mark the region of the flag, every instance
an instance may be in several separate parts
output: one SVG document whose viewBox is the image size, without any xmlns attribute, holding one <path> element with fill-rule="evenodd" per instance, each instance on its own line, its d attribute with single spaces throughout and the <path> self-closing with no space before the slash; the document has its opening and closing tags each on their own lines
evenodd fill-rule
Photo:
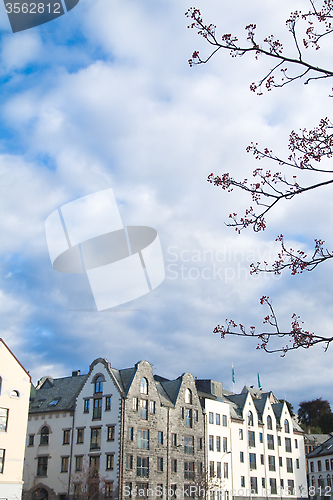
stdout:
<svg viewBox="0 0 333 500">
<path fill-rule="evenodd" d="M 235 373 L 233 365 L 232 368 L 232 383 L 235 383 Z"/>
<path fill-rule="evenodd" d="M 258 388 L 261 389 L 262 388 L 260 378 L 259 372 L 257 375 L 258 377 Z"/>
</svg>

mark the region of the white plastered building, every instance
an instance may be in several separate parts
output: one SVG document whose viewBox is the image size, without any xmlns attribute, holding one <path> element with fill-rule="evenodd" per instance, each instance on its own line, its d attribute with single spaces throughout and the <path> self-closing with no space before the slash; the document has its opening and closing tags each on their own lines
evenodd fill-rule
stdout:
<svg viewBox="0 0 333 500">
<path fill-rule="evenodd" d="M 22 477 L 28 412 L 31 382 L 29 375 L 2 339 L 0 339 L 0 500 L 21 500 L 23 482 Z"/>
</svg>

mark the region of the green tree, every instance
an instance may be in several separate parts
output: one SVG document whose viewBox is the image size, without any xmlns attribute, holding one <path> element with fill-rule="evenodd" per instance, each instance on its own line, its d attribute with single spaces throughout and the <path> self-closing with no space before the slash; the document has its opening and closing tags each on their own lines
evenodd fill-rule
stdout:
<svg viewBox="0 0 333 500">
<path fill-rule="evenodd" d="M 298 411 L 298 416 L 302 424 L 309 427 L 313 427 L 317 426 L 321 428 L 320 422 L 322 417 L 326 414 L 331 414 L 333 418 L 330 405 L 328 401 L 321 398 L 319 398 L 309 401 L 304 401 L 300 403 Z"/>
</svg>

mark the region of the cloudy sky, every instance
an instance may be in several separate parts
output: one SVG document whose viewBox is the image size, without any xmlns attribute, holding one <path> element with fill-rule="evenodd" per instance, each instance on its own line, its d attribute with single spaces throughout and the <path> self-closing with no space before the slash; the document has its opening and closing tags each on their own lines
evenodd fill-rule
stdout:
<svg viewBox="0 0 333 500">
<path fill-rule="evenodd" d="M 1 45 L 0 206 L 1 336 L 31 374 L 35 384 L 42 375 L 66 376 L 78 368 L 85 374 L 94 358 L 105 357 L 117 368 L 125 368 L 144 358 L 150 362 L 156 373 L 173 378 L 188 370 L 199 378 L 221 379 L 226 389 L 231 389 L 231 368 L 234 364 L 237 392 L 244 384 L 255 385 L 259 371 L 263 388 L 297 405 L 301 400 L 322 397 L 331 401 L 332 348 L 326 352 L 319 346 L 303 352 L 290 352 L 285 358 L 255 350 L 256 343 L 239 337 L 222 340 L 211 332 L 227 318 L 260 328 L 267 311 L 258 302 L 262 294 L 271 296 L 282 329 L 288 329 L 292 313 L 298 313 L 308 330 L 331 335 L 332 315 L 333 269 L 330 261 L 312 273 L 295 277 L 249 276 L 249 263 L 259 260 L 273 260 L 279 246 L 273 240 L 282 232 L 291 246 L 310 250 L 314 238 L 324 239 L 329 249 L 333 246 L 331 219 L 333 200 L 328 188 L 286 204 L 268 218 L 268 230 L 256 235 L 250 228 L 239 235 L 225 224 L 231 211 L 239 212 L 249 202 L 239 192 L 228 194 L 206 182 L 207 174 L 230 172 L 237 178 L 249 177 L 258 164 L 244 149 L 253 140 L 282 154 L 287 152 L 288 135 L 292 129 L 311 128 L 331 112 L 332 100 L 328 97 L 332 84 L 322 82 L 304 86 L 302 82 L 258 96 L 249 91 L 250 82 L 258 80 L 270 67 L 270 61 L 231 57 L 221 52 L 206 65 L 189 68 L 187 61 L 195 49 L 208 54 L 208 46 L 188 27 L 184 12 L 193 5 L 186 0 L 82 0 L 72 11 L 48 24 L 12 35 L 4 7 L 0 9 Z M 111 310 L 97 312 L 86 275 L 58 274 L 51 265 L 43 226 L 48 215 L 67 202 L 112 187 L 125 225 L 149 225 L 158 231 L 165 259 L 166 279 L 154 292 Z M 306 0 L 270 0 L 196 0 L 206 20 L 218 25 L 218 34 L 233 33 L 245 38 L 244 25 L 257 22 L 259 37 L 275 33 L 288 44 L 288 34 L 284 23 L 292 8 L 308 9 Z M 309 52 L 309 59 L 329 65 L 333 48 L 325 41 L 320 52 Z"/>
</svg>

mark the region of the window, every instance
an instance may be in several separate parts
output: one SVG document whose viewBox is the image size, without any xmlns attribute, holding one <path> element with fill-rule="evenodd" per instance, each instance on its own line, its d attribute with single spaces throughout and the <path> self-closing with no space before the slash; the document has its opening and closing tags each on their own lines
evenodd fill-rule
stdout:
<svg viewBox="0 0 333 500">
<path fill-rule="evenodd" d="M 248 439 L 249 443 L 248 443 L 250 447 L 255 447 L 255 432 L 253 431 L 248 431 Z"/>
<path fill-rule="evenodd" d="M 198 418 L 199 413 L 198 410 L 194 410 L 194 418 L 195 422 L 198 422 L 199 419 Z"/>
<path fill-rule="evenodd" d="M 110 411 L 111 409 L 111 396 L 106 396 L 105 399 L 105 411 Z"/>
<path fill-rule="evenodd" d="M 222 415 L 222 425 L 226 427 L 227 425 L 227 417 L 226 415 Z"/>
<path fill-rule="evenodd" d="M 216 450 L 217 452 L 221 452 L 221 438 L 222 437 L 218 436 L 216 438 Z"/>
<path fill-rule="evenodd" d="M 143 377 L 141 380 L 140 385 L 140 393 L 143 394 L 147 395 L 148 393 L 148 383 L 147 379 Z"/>
<path fill-rule="evenodd" d="M 262 488 L 266 489 L 265 488 L 265 478 L 262 478 Z"/>
<path fill-rule="evenodd" d="M 241 450 L 240 455 L 240 462 L 243 463 L 244 463 L 244 454 Z"/>
<path fill-rule="evenodd" d="M 241 476 L 241 487 L 244 488 L 245 486 L 245 476 Z"/>
<path fill-rule="evenodd" d="M 89 413 L 89 399 L 85 399 L 84 402 L 84 413 Z"/>
<path fill-rule="evenodd" d="M 332 471 L 333 469 L 333 459 L 330 459 L 331 469 Z"/>
<path fill-rule="evenodd" d="M 184 419 L 184 408 L 182 407 L 180 407 L 180 418 L 183 419 Z"/>
<path fill-rule="evenodd" d="M 155 401 L 150 401 L 149 404 L 149 410 L 151 414 L 155 414 L 155 412 L 156 406 Z"/>
<path fill-rule="evenodd" d="M 319 459 L 317 466 L 318 464 L 318 471 L 322 471 L 322 467 L 321 462 Z"/>
<path fill-rule="evenodd" d="M 163 457 L 157 457 L 157 471 L 159 472 L 163 472 Z"/>
<path fill-rule="evenodd" d="M 192 394 L 191 390 L 187 388 L 185 391 L 185 403 L 188 404 L 192 404 Z"/>
<path fill-rule="evenodd" d="M 94 386 L 94 393 L 102 393 L 103 391 L 103 382 L 104 380 L 102 376 L 100 375 L 95 379 Z"/>
<path fill-rule="evenodd" d="M 274 450 L 274 436 L 270 434 L 267 434 L 267 437 L 268 449 Z"/>
<path fill-rule="evenodd" d="M 295 447 L 297 450 L 298 446 L 298 442 L 296 438 L 295 440 Z"/>
<path fill-rule="evenodd" d="M 148 401 L 146 400 L 140 400 L 140 418 L 147 420 L 148 418 Z"/>
<path fill-rule="evenodd" d="M 171 489 L 170 494 L 171 492 L 171 498 L 177 498 L 176 493 L 177 489 L 177 485 L 175 484 L 171 484 Z"/>
<path fill-rule="evenodd" d="M 282 457 L 279 457 L 279 466 L 282 467 L 283 465 Z"/>
<path fill-rule="evenodd" d="M 194 478 L 194 467 L 195 463 L 193 462 L 184 462 L 184 479 L 188 479 L 193 480 Z"/>
<path fill-rule="evenodd" d="M 114 441 L 115 439 L 115 425 L 111 425 L 107 426 L 107 441 Z"/>
<path fill-rule="evenodd" d="M 262 454 L 261 453 L 260 458 L 261 465 L 264 465 L 264 455 Z"/>
<path fill-rule="evenodd" d="M 107 454 L 106 457 L 106 470 L 113 470 L 114 466 L 114 455 L 113 453 L 111 454 Z"/>
<path fill-rule="evenodd" d="M 255 477 L 250 477 L 251 493 L 253 494 L 257 494 L 258 490 L 257 485 L 257 478 Z"/>
<path fill-rule="evenodd" d="M 149 458 L 147 457 L 142 457 L 138 456 L 137 459 L 137 476 L 142 477 L 149 477 Z"/>
<path fill-rule="evenodd" d="M 149 443 L 149 441 L 148 430 L 138 430 L 137 433 L 137 447 L 141 449 L 148 449 Z"/>
<path fill-rule="evenodd" d="M 157 484 L 156 493 L 156 497 L 159 498 L 163 498 L 163 484 Z"/>
<path fill-rule="evenodd" d="M 294 480 L 288 480 L 288 494 L 295 494 L 294 489 Z"/>
<path fill-rule="evenodd" d="M 186 409 L 185 414 L 185 423 L 186 427 L 188 427 L 192 428 L 192 409 Z"/>
<path fill-rule="evenodd" d="M 105 482 L 104 491 L 104 497 L 107 498 L 112 498 L 113 494 L 113 482 Z"/>
<path fill-rule="evenodd" d="M 290 452 L 292 451 L 291 444 L 291 439 L 289 438 L 285 438 L 285 448 L 286 452 Z"/>
<path fill-rule="evenodd" d="M 138 398 L 134 397 L 136 398 L 133 398 L 132 403 L 132 408 L 135 412 L 136 411 L 138 410 Z"/>
<path fill-rule="evenodd" d="M 293 472 L 293 468 L 292 459 L 290 458 L 286 458 L 286 460 L 287 472 L 293 473 L 291 472 Z"/>
<path fill-rule="evenodd" d="M 284 486 L 284 480 L 282 479 L 280 479 L 280 486 L 283 490 Z"/>
<path fill-rule="evenodd" d="M 203 439 L 200 437 L 198 437 L 197 440 L 197 448 L 198 450 L 202 450 L 203 448 Z"/>
<path fill-rule="evenodd" d="M 61 457 L 61 471 L 62 473 L 66 472 L 67 474 L 68 470 L 69 462 L 69 457 L 67 456 L 65 457 Z"/>
<path fill-rule="evenodd" d="M 224 471 L 224 478 L 228 478 L 228 463 L 224 463 L 223 465 Z"/>
<path fill-rule="evenodd" d="M 46 426 L 45 426 L 41 429 L 40 440 L 40 445 L 48 445 L 49 443 L 49 428 Z"/>
<path fill-rule="evenodd" d="M 177 434 L 173 433 L 171 435 L 171 445 L 173 446 L 177 446 Z"/>
<path fill-rule="evenodd" d="M 203 472 L 203 464 L 202 462 L 198 462 L 197 467 L 197 471 L 198 475 L 201 475 Z"/>
<path fill-rule="evenodd" d="M 82 491 L 81 484 L 75 484 L 74 487 L 74 500 L 79 500 L 79 499 L 81 496 Z"/>
<path fill-rule="evenodd" d="M 253 426 L 253 415 L 251 411 L 249 411 L 248 414 L 248 424 L 249 426 Z"/>
<path fill-rule="evenodd" d="M 157 436 L 157 443 L 162 445 L 163 443 L 163 433 L 162 431 L 158 431 Z"/>
<path fill-rule="evenodd" d="M 269 415 L 267 418 L 267 428 L 268 430 L 272 430 L 272 419 Z"/>
<path fill-rule="evenodd" d="M 133 441 L 134 435 L 134 431 L 133 427 L 128 427 L 127 430 L 127 439 L 131 441 Z"/>
<path fill-rule="evenodd" d="M 95 398 L 93 402 L 93 419 L 96 420 L 101 420 L 102 412 L 102 398 Z"/>
<path fill-rule="evenodd" d="M 28 438 L 28 446 L 34 446 L 34 435 L 29 435 Z"/>
<path fill-rule="evenodd" d="M 90 467 L 90 472 L 92 477 L 98 477 L 98 473 L 100 466 L 100 456 L 98 455 L 93 455 L 91 456 L 90 457 L 89 465 Z"/>
<path fill-rule="evenodd" d="M 214 461 L 210 461 L 209 464 L 209 475 L 211 478 L 214 477 L 215 474 L 214 469 Z"/>
<path fill-rule="evenodd" d="M 216 413 L 216 425 L 220 425 L 220 414 Z"/>
<path fill-rule="evenodd" d="M 276 470 L 275 461 L 275 456 L 268 456 L 269 470 L 270 471 L 274 471 Z"/>
<path fill-rule="evenodd" d="M 210 412 L 209 413 L 209 423 L 212 424 L 214 423 L 214 413 Z"/>
<path fill-rule="evenodd" d="M 194 437 L 190 436 L 184 436 L 184 453 L 187 454 L 194 454 Z"/>
<path fill-rule="evenodd" d="M 67 445 L 70 444 L 70 431 L 71 433 L 70 429 L 67 429 L 63 430 L 63 445 Z"/>
<path fill-rule="evenodd" d="M 148 483 L 138 483 L 136 484 L 137 488 L 137 491 L 136 496 L 137 494 L 137 498 L 147 498 L 148 496 L 148 487 L 149 487 Z"/>
<path fill-rule="evenodd" d="M 243 429 L 239 429 L 239 439 L 242 440 L 243 440 Z"/>
<path fill-rule="evenodd" d="M 314 472 L 314 462 L 310 462 L 310 471 L 313 472 Z"/>
<path fill-rule="evenodd" d="M 331 488 L 332 486 L 331 478 L 330 475 L 327 475 L 327 486 Z"/>
<path fill-rule="evenodd" d="M 274 478 L 270 478 L 270 485 L 271 493 L 272 495 L 276 495 L 277 493 L 277 488 L 276 479 Z"/>
<path fill-rule="evenodd" d="M 227 437 L 223 437 L 223 452 L 227 452 Z"/>
<path fill-rule="evenodd" d="M 176 473 L 177 471 L 177 459 L 172 459 L 171 462 L 171 472 L 172 472 Z"/>
<path fill-rule="evenodd" d="M 77 431 L 77 444 L 81 444 L 84 443 L 84 428 L 78 428 Z"/>
<path fill-rule="evenodd" d="M 320 488 L 324 488 L 324 486 L 325 486 L 323 477 L 320 475 L 318 479 L 318 487 Z"/>
<path fill-rule="evenodd" d="M 209 435 L 209 451 L 214 451 L 214 437 L 213 435 Z"/>
<path fill-rule="evenodd" d="M 259 435 L 259 442 L 262 443 L 263 443 L 263 433 L 260 432 Z"/>
<path fill-rule="evenodd" d="M 278 446 L 281 446 L 281 436 L 279 436 L 277 437 L 278 441 Z"/>
<path fill-rule="evenodd" d="M 326 471 L 329 470 L 330 470 L 329 461 L 327 458 L 325 461 L 325 467 Z"/>
<path fill-rule="evenodd" d="M 221 462 L 217 462 L 217 469 L 216 474 L 217 478 L 221 478 L 222 477 L 221 466 Z"/>
<path fill-rule="evenodd" d="M 133 455 L 127 455 L 126 458 L 126 469 L 128 469 L 132 470 L 133 468 Z"/>
<path fill-rule="evenodd" d="M 46 477 L 47 475 L 47 471 L 48 457 L 42 456 L 44 457 L 38 457 L 37 460 L 38 460 L 37 465 L 37 476 L 42 477 Z"/>
<path fill-rule="evenodd" d="M 0 474 L 3 474 L 4 468 L 5 455 L 5 451 L 4 449 L 0 449 Z"/>
<path fill-rule="evenodd" d="M 101 447 L 101 429 L 100 427 L 98 428 L 91 428 L 91 433 L 90 448 L 91 450 L 100 449 Z"/>
<path fill-rule="evenodd" d="M 284 429 L 285 433 L 290 433 L 289 423 L 287 419 L 284 421 Z"/>
<path fill-rule="evenodd" d="M 1 396 L 2 382 L 2 377 L 0 377 L 0 394 Z"/>
<path fill-rule="evenodd" d="M 297 457 L 296 462 L 296 468 L 299 469 L 300 467 L 299 463 L 299 459 Z M 329 470 L 328 468 L 327 470 Z"/>
<path fill-rule="evenodd" d="M 81 455 L 75 457 L 75 471 L 82 471 L 83 467 L 83 456 Z"/>
<path fill-rule="evenodd" d="M 256 454 L 250 453 L 249 456 L 250 470 L 253 470 L 257 468 L 256 465 Z"/>
</svg>

